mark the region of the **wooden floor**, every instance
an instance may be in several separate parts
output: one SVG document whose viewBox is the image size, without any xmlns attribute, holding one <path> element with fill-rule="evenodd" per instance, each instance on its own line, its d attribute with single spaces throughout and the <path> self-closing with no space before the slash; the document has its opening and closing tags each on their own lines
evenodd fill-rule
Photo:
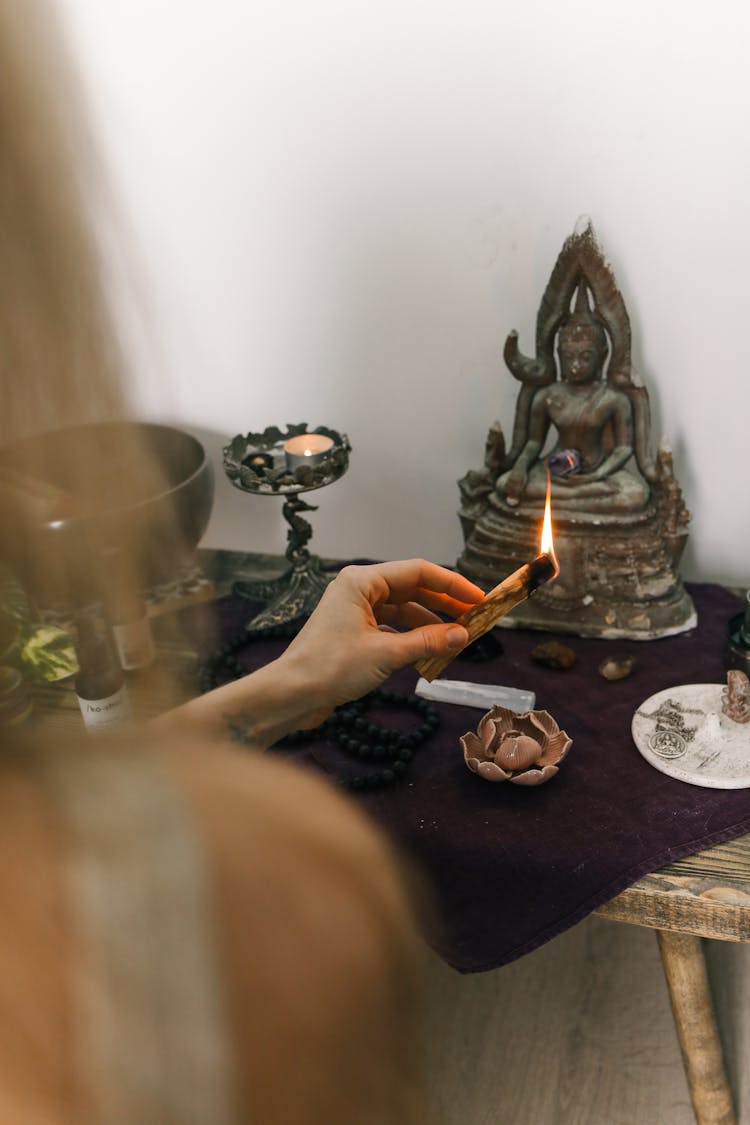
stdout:
<svg viewBox="0 0 750 1125">
<path fill-rule="evenodd" d="M 527 957 L 493 973 L 461 976 L 432 956 L 429 965 L 429 1075 L 435 1125 L 693 1125 L 693 1117 L 654 931 L 592 917 Z M 709 941 L 706 955 L 739 1125 L 750 1125 L 750 945 Z"/>
</svg>

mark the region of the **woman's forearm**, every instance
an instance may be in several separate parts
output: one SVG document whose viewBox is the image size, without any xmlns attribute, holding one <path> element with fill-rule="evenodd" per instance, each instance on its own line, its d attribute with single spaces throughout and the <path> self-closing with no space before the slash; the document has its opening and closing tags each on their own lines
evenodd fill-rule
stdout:
<svg viewBox="0 0 750 1125">
<path fill-rule="evenodd" d="M 327 716 L 324 708 L 316 713 L 315 689 L 300 662 L 285 654 L 257 671 L 213 690 L 165 713 L 153 722 L 162 730 L 190 729 L 194 733 L 211 739 L 227 739 L 266 749 L 286 734 L 303 726 L 315 726 Z"/>
<path fill-rule="evenodd" d="M 156 721 L 160 728 L 185 729 L 210 738 L 228 738 L 266 748 L 292 730 L 317 726 L 339 705 L 358 698 L 380 685 L 394 670 L 432 655 L 459 651 L 469 640 L 464 626 L 444 622 L 438 614 L 456 617 L 484 598 L 482 591 L 460 575 L 420 559 L 344 568 L 327 588 L 318 607 L 282 656 L 263 668 L 167 712 Z"/>
</svg>

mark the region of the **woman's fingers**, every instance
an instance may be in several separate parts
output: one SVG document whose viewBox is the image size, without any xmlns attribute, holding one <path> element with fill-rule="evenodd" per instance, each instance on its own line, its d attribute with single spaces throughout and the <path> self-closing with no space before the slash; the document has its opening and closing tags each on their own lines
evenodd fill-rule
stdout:
<svg viewBox="0 0 750 1125">
<path fill-rule="evenodd" d="M 407 602 L 399 605 L 387 604 L 376 606 L 374 611 L 376 619 L 380 625 L 398 626 L 409 629 L 431 624 L 443 624 L 438 616 L 423 606 L 414 602 Z"/>
<path fill-rule="evenodd" d="M 479 598 L 470 601 L 460 600 L 448 594 L 420 588 L 413 592 L 412 600 L 436 612 L 455 617 L 460 616 L 474 605 L 478 601 L 483 599 L 484 595 Z"/>
<path fill-rule="evenodd" d="M 343 568 L 339 576 L 342 581 L 354 584 L 373 606 L 385 603 L 398 604 L 415 601 L 431 609 L 456 616 L 485 598 L 483 591 L 460 574 L 422 559 L 412 559 L 368 566 Z"/>
</svg>

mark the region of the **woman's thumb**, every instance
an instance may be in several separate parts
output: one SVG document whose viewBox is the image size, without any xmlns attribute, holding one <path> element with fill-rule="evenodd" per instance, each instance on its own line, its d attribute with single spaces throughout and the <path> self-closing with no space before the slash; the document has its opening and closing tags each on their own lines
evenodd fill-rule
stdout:
<svg viewBox="0 0 750 1125">
<path fill-rule="evenodd" d="M 468 644 L 469 636 L 466 628 L 455 623 L 420 626 L 407 632 L 392 635 L 397 645 L 399 656 L 404 664 L 411 663 L 438 655 L 451 652 L 455 654 Z"/>
</svg>

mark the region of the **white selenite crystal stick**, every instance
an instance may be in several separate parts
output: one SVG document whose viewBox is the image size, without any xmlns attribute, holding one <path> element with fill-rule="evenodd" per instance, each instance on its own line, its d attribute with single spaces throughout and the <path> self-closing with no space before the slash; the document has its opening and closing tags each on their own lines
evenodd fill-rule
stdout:
<svg viewBox="0 0 750 1125">
<path fill-rule="evenodd" d="M 531 691 L 496 685 L 488 685 L 454 680 L 438 679 L 431 682 L 420 676 L 415 690 L 416 694 L 433 701 L 453 703 L 485 710 L 495 706 L 501 706 L 519 713 L 534 710 L 535 694 Z"/>
</svg>

